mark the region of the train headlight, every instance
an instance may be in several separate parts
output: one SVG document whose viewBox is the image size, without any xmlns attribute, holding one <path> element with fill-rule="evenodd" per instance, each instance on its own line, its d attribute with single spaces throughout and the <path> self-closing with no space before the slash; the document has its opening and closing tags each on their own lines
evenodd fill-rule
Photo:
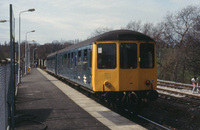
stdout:
<svg viewBox="0 0 200 130">
<path fill-rule="evenodd" d="M 108 87 L 112 84 L 110 82 L 106 81 L 104 82 L 106 83 L 104 83 L 106 87 Z"/>
<path fill-rule="evenodd" d="M 147 83 L 145 84 L 149 86 L 151 83 L 148 79 L 145 83 Z"/>
</svg>

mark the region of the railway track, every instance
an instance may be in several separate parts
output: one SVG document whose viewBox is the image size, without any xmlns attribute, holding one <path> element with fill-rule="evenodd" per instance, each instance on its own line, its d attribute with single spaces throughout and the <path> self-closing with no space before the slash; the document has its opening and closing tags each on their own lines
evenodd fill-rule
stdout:
<svg viewBox="0 0 200 130">
<path fill-rule="evenodd" d="M 156 122 L 161 122 L 159 123 L 155 123 L 154 125 L 154 121 L 147 119 L 144 117 L 148 117 L 151 119 L 151 116 L 145 113 L 141 113 L 140 115 L 137 115 L 138 117 L 143 119 L 146 120 L 151 123 L 157 128 L 155 129 L 174 129 L 179 128 L 183 125 L 181 125 L 177 127 L 177 124 L 169 123 L 167 123 L 163 117 L 164 117 L 170 120 L 182 120 L 183 116 L 184 115 L 178 116 L 176 114 L 176 110 L 180 112 L 183 108 L 183 111 L 190 111 L 191 113 L 185 112 L 187 113 L 184 119 L 187 120 L 193 117 L 196 114 L 192 115 L 193 110 L 194 111 L 200 109 L 200 94 L 194 93 L 193 95 L 192 91 L 193 87 L 191 84 L 184 84 L 175 82 L 160 80 L 156 80 L 158 81 L 157 85 L 157 89 L 159 93 L 159 97 L 162 102 L 165 102 L 170 105 L 167 105 L 167 107 L 162 107 L 164 108 L 158 106 L 161 110 L 162 108 L 163 113 L 168 112 L 168 114 L 167 115 L 163 114 L 164 115 L 160 114 L 161 118 L 157 120 L 154 118 L 152 118 Z M 174 112 L 175 112 L 174 115 L 176 116 L 167 116 L 169 115 Z M 146 109 L 150 111 L 151 113 L 151 109 Z M 151 115 L 155 115 L 153 112 Z M 160 113 L 159 110 L 158 113 Z"/>
<path fill-rule="evenodd" d="M 122 115 L 130 120 L 132 120 L 132 121 L 137 123 L 140 124 L 146 128 L 150 130 L 171 130 L 171 128 L 168 128 L 168 127 L 155 122 L 155 121 L 152 120 L 142 115 L 136 114 L 135 112 L 131 111 L 130 111 L 127 109 L 125 109 L 126 113 L 125 111 Z"/>
<path fill-rule="evenodd" d="M 158 130 L 160 128 L 166 130 L 171 130 L 171 129 L 162 125 L 151 120 L 140 115 L 137 115 L 138 117 L 151 123 L 157 126 Z"/>
<path fill-rule="evenodd" d="M 186 84 L 174 82 L 162 80 L 157 80 L 157 88 L 158 92 L 162 94 L 167 94 L 168 96 L 168 94 L 180 97 L 184 97 L 188 96 L 186 97 L 200 98 L 200 94 L 196 93 L 193 94 L 192 92 L 193 86 L 190 84 Z"/>
<path fill-rule="evenodd" d="M 161 80 L 158 80 L 158 84 L 157 89 L 159 93 L 160 96 L 158 97 L 162 98 L 166 98 L 175 101 L 173 102 L 178 102 L 180 104 L 184 105 L 188 105 L 192 107 L 193 108 L 197 107 L 196 108 L 200 106 L 200 93 L 196 93 L 196 91 L 193 95 L 192 90 L 193 86 L 189 84 L 185 84 L 173 82 Z M 165 96 L 166 95 L 168 96 Z"/>
</svg>

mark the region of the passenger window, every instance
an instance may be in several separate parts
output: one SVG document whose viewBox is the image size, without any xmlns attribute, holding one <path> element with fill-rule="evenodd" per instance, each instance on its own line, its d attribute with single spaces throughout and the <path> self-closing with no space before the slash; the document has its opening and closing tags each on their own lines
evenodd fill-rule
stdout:
<svg viewBox="0 0 200 130">
<path fill-rule="evenodd" d="M 78 62 L 82 61 L 81 60 L 81 51 L 78 51 Z"/>
<path fill-rule="evenodd" d="M 86 48 L 83 52 L 84 52 L 83 65 L 83 70 L 87 70 L 88 66 L 88 53 Z"/>
<path fill-rule="evenodd" d="M 97 47 L 97 67 L 100 69 L 112 69 L 116 68 L 116 44 L 114 43 L 101 43 L 103 44 L 98 44 Z"/>
<path fill-rule="evenodd" d="M 76 52 L 74 52 L 74 56 L 75 62 L 74 63 L 76 68 L 76 66 L 77 62 L 76 64 L 77 60 L 77 56 Z"/>
<path fill-rule="evenodd" d="M 59 56 L 58 57 L 58 65 L 62 65 L 62 55 L 61 55 Z"/>
<path fill-rule="evenodd" d="M 146 43 L 141 43 L 140 46 L 140 59 L 141 57 L 140 66 L 142 68 L 154 68 L 154 44 Z"/>
<path fill-rule="evenodd" d="M 120 46 L 120 67 L 124 69 L 128 69 L 137 68 L 137 44 L 133 43 L 121 43 Z"/>
<path fill-rule="evenodd" d="M 61 65 L 63 65 L 63 54 L 61 57 Z"/>
<path fill-rule="evenodd" d="M 67 58 L 68 62 L 68 68 L 70 68 L 70 53 L 68 53 L 68 60 Z"/>
<path fill-rule="evenodd" d="M 90 58 L 89 65 L 90 69 L 92 66 L 92 52 L 93 51 L 89 50 L 89 54 Z"/>
<path fill-rule="evenodd" d="M 77 71 L 81 71 L 81 51 L 82 50 L 78 51 L 78 58 Z"/>
<path fill-rule="evenodd" d="M 84 61 L 87 61 L 87 49 L 85 49 L 84 52 Z"/>
<path fill-rule="evenodd" d="M 67 54 L 64 54 L 64 65 L 67 65 Z"/>
<path fill-rule="evenodd" d="M 71 56 L 71 68 L 73 68 L 74 62 L 74 56 L 72 51 Z"/>
</svg>

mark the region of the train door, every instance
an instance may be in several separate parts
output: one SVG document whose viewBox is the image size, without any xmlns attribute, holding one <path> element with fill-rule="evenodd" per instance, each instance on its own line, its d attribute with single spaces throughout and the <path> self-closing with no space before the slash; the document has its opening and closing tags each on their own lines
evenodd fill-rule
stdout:
<svg viewBox="0 0 200 130">
<path fill-rule="evenodd" d="M 151 43 L 141 42 L 139 48 L 139 73 L 138 78 L 139 76 L 139 82 L 140 90 L 145 90 L 154 89 L 156 88 L 157 76 L 156 59 L 156 52 L 155 43 Z M 149 82 L 149 84 L 145 83 L 148 82 Z"/>
<path fill-rule="evenodd" d="M 88 47 L 83 49 L 83 53 L 82 58 L 83 56 L 82 61 L 82 84 L 87 87 L 91 88 L 90 84 L 89 86 L 91 80 L 90 77 L 90 75 L 89 70 L 90 72 L 89 68 L 90 70 L 89 65 L 89 54 L 90 56 L 89 52 L 90 54 Z"/>
<path fill-rule="evenodd" d="M 71 54 L 72 53 L 68 52 L 67 57 L 67 78 L 70 79 L 71 71 L 70 72 L 71 59 Z"/>
<path fill-rule="evenodd" d="M 77 79 L 80 84 L 82 81 L 82 49 L 79 49 L 77 52 Z"/>
<path fill-rule="evenodd" d="M 127 41 L 119 43 L 119 67 L 120 65 L 119 74 L 119 90 L 122 91 L 129 91 L 138 90 L 138 46 L 137 42 L 131 42 L 133 41 L 128 42 Z"/>
<path fill-rule="evenodd" d="M 92 88 L 91 84 L 92 70 L 92 46 L 90 46 L 88 50 L 88 72 L 87 70 L 88 77 L 87 80 L 89 89 L 90 88 Z"/>
<path fill-rule="evenodd" d="M 64 53 L 63 60 L 63 73 L 64 77 L 67 77 L 67 53 Z"/>
<path fill-rule="evenodd" d="M 76 54 L 74 49 L 71 53 L 71 66 L 70 64 L 71 68 L 70 69 L 71 73 L 71 77 L 70 77 L 73 82 L 75 79 L 76 74 L 75 71 L 75 66 L 74 68 L 75 62 L 75 54 Z"/>
</svg>

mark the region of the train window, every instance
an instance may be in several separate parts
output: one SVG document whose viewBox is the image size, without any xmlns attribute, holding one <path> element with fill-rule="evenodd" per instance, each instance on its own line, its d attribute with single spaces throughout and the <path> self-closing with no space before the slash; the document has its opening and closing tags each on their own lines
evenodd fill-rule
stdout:
<svg viewBox="0 0 200 130">
<path fill-rule="evenodd" d="M 87 53 L 88 55 L 87 50 L 86 48 L 83 52 L 84 52 L 83 63 L 83 70 L 87 70 L 88 64 L 88 58 Z"/>
<path fill-rule="evenodd" d="M 63 65 L 63 54 L 61 57 L 61 65 Z"/>
<path fill-rule="evenodd" d="M 88 59 L 87 54 L 87 49 L 85 49 L 84 52 L 84 57 L 83 61 L 87 61 L 87 57 Z"/>
<path fill-rule="evenodd" d="M 61 56 L 58 56 L 58 65 L 61 65 Z"/>
<path fill-rule="evenodd" d="M 141 57 L 140 66 L 142 68 L 153 68 L 154 66 L 154 44 L 145 43 L 141 43 L 140 46 L 140 59 Z"/>
<path fill-rule="evenodd" d="M 84 57 L 87 57 L 87 49 L 85 49 L 84 52 Z"/>
<path fill-rule="evenodd" d="M 67 54 L 64 54 L 64 61 L 63 59 L 64 63 L 62 64 L 67 65 Z"/>
<path fill-rule="evenodd" d="M 90 59 L 89 63 L 89 67 L 92 67 L 92 52 L 93 51 L 89 50 L 89 54 L 90 58 L 89 61 Z"/>
<path fill-rule="evenodd" d="M 78 62 L 82 61 L 81 60 L 81 51 L 82 50 L 78 51 Z"/>
<path fill-rule="evenodd" d="M 74 56 L 72 51 L 71 56 L 71 68 L 73 68 L 74 60 Z"/>
<path fill-rule="evenodd" d="M 133 68 L 137 68 L 137 44 L 135 43 L 121 43 L 120 46 L 120 67 L 124 69 Z"/>
<path fill-rule="evenodd" d="M 68 53 L 68 58 L 67 61 L 68 59 L 67 63 L 68 61 L 67 65 L 68 63 L 68 68 L 70 68 L 70 53 Z"/>
<path fill-rule="evenodd" d="M 76 64 L 74 66 L 76 67 L 77 55 L 75 51 L 74 53 L 74 54 L 75 59 L 74 57 L 75 61 L 74 63 Z"/>
<path fill-rule="evenodd" d="M 112 69 L 116 68 L 116 44 L 114 43 L 101 43 L 103 44 L 98 44 L 97 47 L 97 67 L 100 69 Z"/>
<path fill-rule="evenodd" d="M 78 51 L 78 58 L 77 71 L 81 71 L 81 51 L 82 50 Z"/>
</svg>

